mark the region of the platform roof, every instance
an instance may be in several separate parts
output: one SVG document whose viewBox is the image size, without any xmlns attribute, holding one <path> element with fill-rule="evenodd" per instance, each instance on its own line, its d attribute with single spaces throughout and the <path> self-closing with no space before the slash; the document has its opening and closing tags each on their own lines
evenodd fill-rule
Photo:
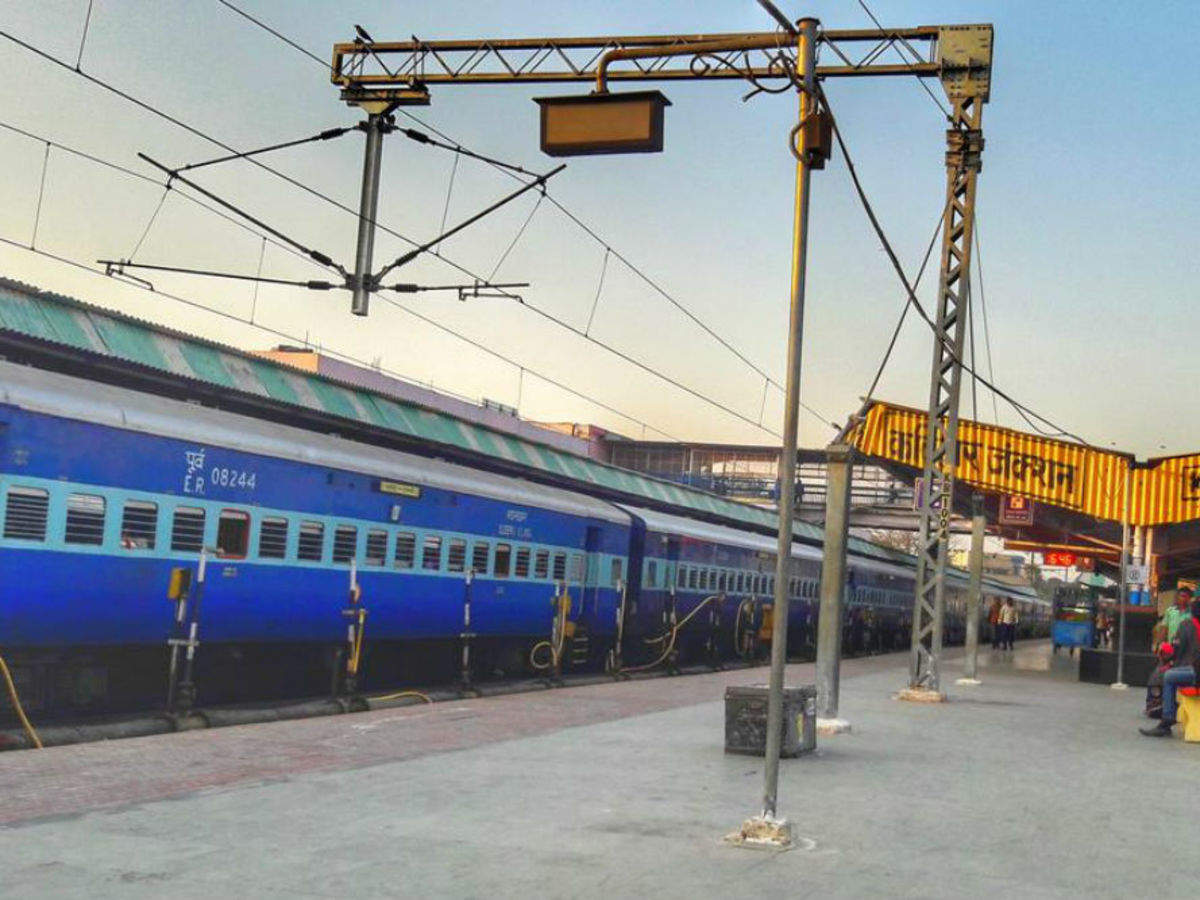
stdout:
<svg viewBox="0 0 1200 900">
<path fill-rule="evenodd" d="M 85 302 L 0 277 L 0 332 L 74 350 L 93 358 L 99 358 L 165 374 L 232 395 L 246 395 L 386 432 L 457 455 L 490 460 L 511 471 L 515 468 L 553 483 L 578 485 L 605 495 L 633 498 L 657 507 L 745 525 L 767 534 L 777 529 L 775 512 L 733 501 L 707 492 L 610 465 L 460 419 L 446 413 L 314 373 L 266 360 L 256 355 Z M 854 553 L 907 564 L 914 560 L 909 554 L 851 536 L 849 549 Z M 793 526 L 796 539 L 813 544 L 823 544 L 823 529 L 800 520 Z"/>
</svg>

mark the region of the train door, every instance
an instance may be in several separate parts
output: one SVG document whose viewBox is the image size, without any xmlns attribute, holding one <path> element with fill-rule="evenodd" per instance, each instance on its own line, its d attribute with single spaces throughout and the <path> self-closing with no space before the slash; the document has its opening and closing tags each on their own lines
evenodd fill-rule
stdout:
<svg viewBox="0 0 1200 900">
<path fill-rule="evenodd" d="M 584 570 L 582 574 L 582 584 L 572 590 L 578 590 L 581 600 L 580 614 L 593 618 L 599 614 L 601 585 L 603 578 L 601 553 L 601 527 L 596 525 L 588 525 L 586 529 L 584 550 L 586 555 Z"/>
</svg>

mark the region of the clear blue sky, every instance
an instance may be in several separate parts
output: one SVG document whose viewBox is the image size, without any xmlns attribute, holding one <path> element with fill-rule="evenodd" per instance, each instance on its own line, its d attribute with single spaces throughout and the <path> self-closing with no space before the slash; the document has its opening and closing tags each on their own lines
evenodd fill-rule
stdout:
<svg viewBox="0 0 1200 900">
<path fill-rule="evenodd" d="M 1190 36 L 1198 19 L 1194 4 L 873 1 L 875 14 L 890 25 L 990 21 L 996 25 L 996 59 L 978 204 L 996 380 L 1015 395 L 1093 442 L 1151 455 L 1200 449 L 1199 342 L 1191 332 L 1200 291 L 1195 280 L 1199 186 L 1193 146 L 1199 97 Z M 665 154 L 576 160 L 554 181 L 553 194 L 764 369 L 782 376 L 793 171 L 784 139 L 794 119 L 794 97 L 740 101 L 740 86 L 670 85 Z M 235 145 L 248 148 L 355 121 L 318 66 L 211 0 L 95 0 L 82 67 Z M 462 394 L 516 403 L 528 417 L 594 421 L 638 437 L 640 428 L 518 372 L 377 301 L 369 321 L 351 318 L 346 296 L 260 288 L 164 275 L 155 283 L 206 304 L 255 320 Z M 771 27 L 753 0 L 642 2 L 290 2 L 239 0 L 239 4 L 323 56 L 359 22 L 378 38 L 728 31 Z M 840 420 L 858 407 L 904 298 L 851 192 L 844 166 L 837 160 L 815 178 L 803 398 L 826 416 Z M 426 314 L 677 436 L 767 443 L 771 437 L 671 389 L 504 300 L 455 301 L 430 295 L 406 301 Z M 914 270 L 944 197 L 943 122 L 915 82 L 882 80 L 830 83 L 828 90 L 870 194 L 907 267 Z M 136 151 L 177 163 L 213 155 L 213 147 L 2 41 L 0 120 L 149 173 Z M 763 383 L 620 265 L 609 265 L 592 333 L 750 416 L 759 415 Z M 81 261 L 131 253 L 162 192 L 52 151 L 38 230 L 38 247 Z M 499 275 L 534 282 L 528 298 L 583 326 L 595 295 L 604 250 L 544 203 Z M 418 114 L 470 147 L 535 168 L 552 164 L 537 151 L 535 96 L 574 88 L 435 88 L 432 106 Z M 0 273 L 244 347 L 268 346 L 277 338 L 0 244 Z M 242 164 L 205 174 L 203 182 L 342 260 L 352 258 L 354 219 Z M 142 261 L 253 272 L 259 263 L 257 239 L 171 196 L 138 253 Z M 433 236 L 441 222 L 451 157 L 392 137 L 385 148 L 381 220 L 414 238 Z M 28 242 L 39 189 L 44 146 L 0 130 L 0 236 Z M 87 0 L 45 0 L 6 6 L 2 28 L 74 64 Z M 272 163 L 351 205 L 356 201 L 362 137 L 352 136 L 278 154 Z M 928 331 L 914 319 L 906 329 L 878 395 L 915 406 L 925 403 L 930 349 Z M 526 200 L 446 246 L 445 254 L 476 271 L 489 272 L 533 204 Z M 450 203 L 451 221 L 509 190 L 512 183 L 482 165 L 462 164 Z M 870 25 L 856 2 L 783 3 L 831 28 Z M 312 278 L 312 270 L 268 247 L 265 274 Z M 445 282 L 457 273 L 433 258 L 410 268 L 414 280 Z M 805 413 L 801 442 L 819 446 L 831 431 Z M 765 421 L 777 429 L 782 400 L 771 391 Z M 403 244 L 381 235 L 378 256 L 401 253 Z M 981 418 L 991 419 L 991 403 L 980 395 Z M 1018 421 L 1001 405 L 1001 422 Z"/>
</svg>

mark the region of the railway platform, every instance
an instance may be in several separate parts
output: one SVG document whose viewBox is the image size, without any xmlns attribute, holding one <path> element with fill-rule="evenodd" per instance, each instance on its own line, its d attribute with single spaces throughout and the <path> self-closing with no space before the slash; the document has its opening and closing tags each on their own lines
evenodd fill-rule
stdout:
<svg viewBox="0 0 1200 900">
<path fill-rule="evenodd" d="M 1179 740 L 1153 740 L 1138 736 L 1140 691 L 1117 692 L 1076 681 L 1073 662 L 1038 642 L 1021 644 L 1011 656 L 981 652 L 981 686 L 951 686 L 949 703 L 935 706 L 899 703 L 890 696 L 905 680 L 905 654 L 844 661 L 841 711 L 854 724 L 852 733 L 821 738 L 816 755 L 783 762 L 779 809 L 793 821 L 798 844 L 789 852 L 741 850 L 720 839 L 758 809 L 762 761 L 722 753 L 724 686 L 762 681 L 766 669 L 595 685 L 332 717 L 226 728 L 0 755 L 0 897 L 422 896 L 476 897 L 894 896 L 1178 896 L 1195 893 L 1195 867 L 1187 862 L 1200 750 Z M 789 683 L 812 682 L 812 665 L 790 666 Z M 958 655 L 946 654 L 948 683 L 959 669 Z"/>
</svg>

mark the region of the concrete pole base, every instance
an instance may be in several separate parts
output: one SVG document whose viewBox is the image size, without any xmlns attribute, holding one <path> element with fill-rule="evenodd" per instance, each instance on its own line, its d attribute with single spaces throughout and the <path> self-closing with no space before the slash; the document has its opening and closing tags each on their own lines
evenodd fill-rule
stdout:
<svg viewBox="0 0 1200 900">
<path fill-rule="evenodd" d="M 907 702 L 922 703 L 940 703 L 945 702 L 947 698 L 945 693 L 924 688 L 914 688 L 910 687 L 902 690 L 893 696 L 895 699 Z"/>
<path fill-rule="evenodd" d="M 746 820 L 739 830 L 726 835 L 724 841 L 738 846 L 756 849 L 788 849 L 792 844 L 792 831 L 790 823 L 785 819 L 777 819 L 763 813 Z"/>
<path fill-rule="evenodd" d="M 1121 682 L 1115 682 L 1110 685 L 1110 690 L 1127 690 L 1129 686 L 1128 684 Z"/>
<path fill-rule="evenodd" d="M 969 677 L 961 677 L 955 680 L 955 685 L 978 685 L 982 684 L 980 679 Z"/>
<path fill-rule="evenodd" d="M 847 720 L 839 718 L 824 718 L 818 717 L 816 720 L 816 730 L 819 735 L 830 735 L 851 732 L 851 725 Z"/>
</svg>

